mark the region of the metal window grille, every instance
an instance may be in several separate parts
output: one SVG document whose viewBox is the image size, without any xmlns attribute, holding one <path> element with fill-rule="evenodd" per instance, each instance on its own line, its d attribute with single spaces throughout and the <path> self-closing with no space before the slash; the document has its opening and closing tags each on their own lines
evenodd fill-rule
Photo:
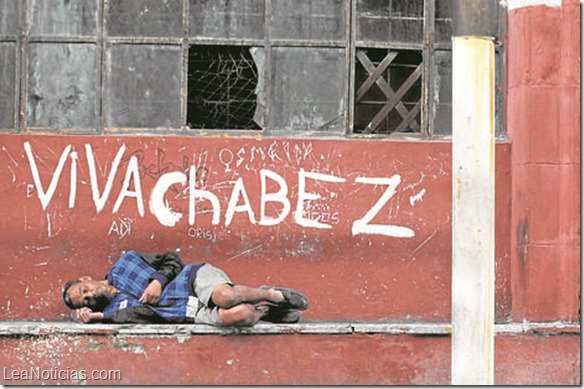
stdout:
<svg viewBox="0 0 584 389">
<path fill-rule="evenodd" d="M 356 54 L 357 60 L 355 71 L 355 97 L 354 132 L 368 134 L 386 134 L 394 132 L 419 132 L 421 127 L 420 123 L 421 115 L 421 83 L 423 64 L 421 54 L 415 51 L 375 49 L 368 50 L 358 49 Z"/>
</svg>

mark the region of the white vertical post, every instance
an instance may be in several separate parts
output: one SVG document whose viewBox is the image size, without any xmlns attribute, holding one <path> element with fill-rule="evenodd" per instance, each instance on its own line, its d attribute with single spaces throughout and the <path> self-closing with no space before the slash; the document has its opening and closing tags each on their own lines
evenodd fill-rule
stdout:
<svg viewBox="0 0 584 389">
<path fill-rule="evenodd" d="M 451 351 L 451 382 L 455 385 L 492 385 L 494 381 L 494 225 L 495 179 L 494 118 L 494 41 L 488 37 L 466 35 L 453 37 L 453 154 L 452 159 L 453 181 L 452 226 L 452 323 L 453 329 Z"/>
</svg>

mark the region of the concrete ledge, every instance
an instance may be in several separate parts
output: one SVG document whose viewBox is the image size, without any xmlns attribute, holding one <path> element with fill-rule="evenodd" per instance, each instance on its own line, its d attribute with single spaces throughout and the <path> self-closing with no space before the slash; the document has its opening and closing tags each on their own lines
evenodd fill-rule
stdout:
<svg viewBox="0 0 584 389">
<path fill-rule="evenodd" d="M 123 324 L 83 324 L 74 322 L 44 321 L 0 321 L 0 336 L 37 336 L 53 334 L 72 335 L 125 335 L 148 336 L 201 335 L 237 335 L 302 334 L 349 334 L 360 333 L 373 334 L 377 333 L 388 334 L 437 335 L 447 335 L 451 333 L 451 325 L 446 323 L 429 323 L 425 324 L 413 323 L 361 322 L 321 322 L 315 321 L 285 324 L 259 323 L 250 328 L 236 328 L 232 327 L 218 328 L 212 326 L 197 324 L 157 324 L 145 325 Z"/>
<path fill-rule="evenodd" d="M 452 332 L 452 326 L 448 323 L 406 323 L 384 322 L 347 322 L 309 321 L 292 324 L 285 324 L 259 323 L 250 328 L 236 328 L 232 327 L 218 328 L 212 326 L 197 324 L 159 324 L 155 325 L 115 324 L 84 324 L 66 321 L 0 321 L 0 336 L 38 336 L 54 334 L 67 335 L 116 335 L 139 336 L 217 335 L 246 335 L 321 334 L 325 335 L 368 334 L 378 334 L 434 336 L 449 336 Z M 556 322 L 546 323 L 519 323 L 499 324 L 495 325 L 495 332 L 499 334 L 518 334 L 525 333 L 545 335 L 580 334 L 580 323 Z"/>
<path fill-rule="evenodd" d="M 555 322 L 538 322 L 532 323 L 528 322 L 524 323 L 512 323 L 495 325 L 495 333 L 526 333 L 546 335 L 553 335 L 570 334 L 579 335 L 581 331 L 581 323 L 557 321 Z"/>
</svg>

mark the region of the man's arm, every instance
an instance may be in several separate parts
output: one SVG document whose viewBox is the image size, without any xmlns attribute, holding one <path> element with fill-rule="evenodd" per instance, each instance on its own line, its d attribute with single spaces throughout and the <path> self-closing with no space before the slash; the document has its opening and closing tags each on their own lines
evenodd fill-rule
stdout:
<svg viewBox="0 0 584 389">
<path fill-rule="evenodd" d="M 102 312 L 94 312 L 90 309 L 86 307 L 72 311 L 72 316 L 75 320 L 86 324 L 98 322 L 120 324 L 128 323 L 137 324 L 162 324 L 168 322 L 146 306 L 138 306 L 136 307 L 125 308 L 116 312 L 110 317 L 105 317 Z"/>
<path fill-rule="evenodd" d="M 164 319 L 146 306 L 138 306 L 136 307 L 131 307 L 122 309 L 114 313 L 111 317 L 102 319 L 104 323 L 108 323 L 121 324 L 125 323 L 140 324 L 164 324 L 169 322 Z"/>
<path fill-rule="evenodd" d="M 162 293 L 162 284 L 156 279 L 151 279 L 151 280 L 147 287 L 145 288 L 143 293 L 139 299 L 139 303 L 145 304 L 156 305 L 159 301 L 160 297 Z"/>
<path fill-rule="evenodd" d="M 151 253 L 137 252 L 138 255 L 146 262 L 158 272 L 156 279 L 161 283 L 162 288 L 176 277 L 184 267 L 184 265 L 176 253 L 172 252 L 156 253 Z"/>
<path fill-rule="evenodd" d="M 90 308 L 84 307 L 79 309 L 72 311 L 72 318 L 76 320 L 84 323 L 97 322 L 103 321 L 105 315 L 101 312 L 93 312 Z"/>
<path fill-rule="evenodd" d="M 154 305 L 158 303 L 162 290 L 168 282 L 172 281 L 180 272 L 183 269 L 184 265 L 176 253 L 172 252 L 156 253 L 151 254 L 142 252 L 137 252 L 138 255 L 146 262 L 157 271 L 155 277 L 151 279 L 149 285 L 147 286 L 139 300 L 141 303 L 146 304 Z"/>
</svg>

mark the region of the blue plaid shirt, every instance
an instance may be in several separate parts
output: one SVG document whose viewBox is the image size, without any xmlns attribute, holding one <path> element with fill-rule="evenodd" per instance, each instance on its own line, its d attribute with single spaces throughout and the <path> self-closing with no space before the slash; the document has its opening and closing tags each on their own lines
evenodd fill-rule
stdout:
<svg viewBox="0 0 584 389">
<path fill-rule="evenodd" d="M 147 263 L 134 251 L 129 251 L 122 256 L 112 267 L 106 277 L 109 283 L 113 285 L 118 291 L 112 298 L 109 305 L 103 311 L 105 319 L 111 318 L 118 310 L 135 307 L 143 305 L 139 300 L 145 289 L 154 278 L 164 284 L 167 278 L 161 275 Z M 174 279 L 164 287 L 158 305 L 147 305 L 157 314 L 167 320 L 174 322 L 184 322 L 187 318 L 187 310 L 197 309 L 191 305 L 199 303 L 195 299 L 192 285 L 197 271 L 204 263 L 192 265 L 186 265 Z M 189 316 L 193 315 L 189 311 Z"/>
</svg>

